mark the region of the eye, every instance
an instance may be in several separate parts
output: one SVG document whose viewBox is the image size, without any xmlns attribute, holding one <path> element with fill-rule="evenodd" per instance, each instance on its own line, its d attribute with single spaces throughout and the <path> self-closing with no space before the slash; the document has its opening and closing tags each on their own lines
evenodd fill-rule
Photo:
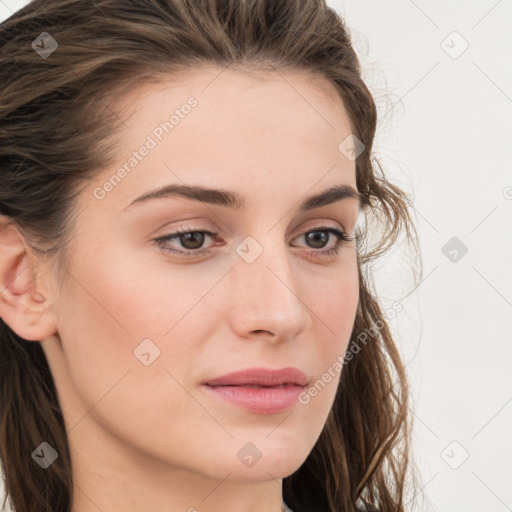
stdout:
<svg viewBox="0 0 512 512">
<path fill-rule="evenodd" d="M 204 244 L 205 237 L 216 237 L 218 234 L 207 230 L 193 230 L 187 227 L 180 227 L 174 232 L 154 240 L 159 245 L 162 250 L 176 254 L 184 255 L 186 257 L 207 253 L 210 250 L 200 247 Z M 183 248 L 188 249 L 185 251 L 171 247 L 167 242 L 171 241 L 178 238 Z"/>
<path fill-rule="evenodd" d="M 211 252 L 211 249 L 202 247 L 207 237 L 214 238 L 219 234 L 206 230 L 193 230 L 187 226 L 178 228 L 175 232 L 153 240 L 163 251 L 188 257 L 196 256 Z M 331 226 L 322 226 L 307 231 L 301 235 L 306 239 L 308 244 L 312 244 L 313 249 L 305 251 L 314 256 L 327 257 L 332 257 L 338 254 L 341 247 L 344 243 L 348 243 L 355 240 L 339 229 Z M 330 239 L 332 234 L 336 237 L 335 246 L 326 250 L 322 248 Z M 177 239 L 179 240 L 184 250 L 173 247 L 167 243 Z"/>
<path fill-rule="evenodd" d="M 329 249 L 313 250 L 306 251 L 313 256 L 318 255 L 322 257 L 333 257 L 338 254 L 343 244 L 353 241 L 353 238 L 349 237 L 344 231 L 334 227 L 323 226 L 308 231 L 301 235 L 305 237 L 308 243 L 315 245 L 319 243 L 322 245 L 330 239 L 330 235 L 335 235 L 336 239 L 335 247 Z"/>
</svg>

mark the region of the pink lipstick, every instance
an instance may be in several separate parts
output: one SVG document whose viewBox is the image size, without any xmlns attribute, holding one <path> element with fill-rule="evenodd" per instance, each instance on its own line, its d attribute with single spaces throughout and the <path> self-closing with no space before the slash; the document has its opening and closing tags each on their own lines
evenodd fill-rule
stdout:
<svg viewBox="0 0 512 512">
<path fill-rule="evenodd" d="M 262 414 L 273 414 L 285 411 L 296 403 L 300 394 L 304 389 L 308 380 L 306 375 L 298 369 L 289 367 L 278 370 L 259 367 L 235 372 L 203 382 L 205 389 L 219 397 L 251 412 Z"/>
</svg>

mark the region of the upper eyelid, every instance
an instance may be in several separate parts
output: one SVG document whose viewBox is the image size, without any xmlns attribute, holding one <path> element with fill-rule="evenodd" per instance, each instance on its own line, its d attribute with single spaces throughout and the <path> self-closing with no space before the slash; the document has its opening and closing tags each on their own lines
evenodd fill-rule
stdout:
<svg viewBox="0 0 512 512">
<path fill-rule="evenodd" d="M 309 221 L 305 221 L 306 223 L 311 222 L 315 224 L 308 225 L 300 230 L 300 234 L 313 230 L 321 228 L 336 228 L 348 234 L 348 230 L 345 228 L 344 223 L 339 220 L 330 219 L 328 220 L 316 220 L 310 219 Z M 195 225 L 188 226 L 187 222 L 198 222 L 196 221 L 190 221 L 184 220 L 184 224 L 180 224 L 175 227 L 169 228 L 169 226 L 163 228 L 165 231 L 163 235 L 176 233 L 178 231 L 183 232 L 187 232 L 191 231 L 196 232 L 202 232 L 207 231 L 219 234 L 222 229 L 218 229 L 215 227 L 193 226 Z M 233 231 L 228 228 L 229 233 Z M 297 231 L 296 227 L 293 231 Z"/>
<path fill-rule="evenodd" d="M 199 227 L 189 226 L 179 226 L 157 237 L 159 239 L 173 236 L 174 234 L 177 238 L 181 234 L 185 234 L 193 232 L 199 232 L 206 233 L 210 236 L 219 236 L 219 230 Z M 346 234 L 348 237 L 349 233 L 339 222 L 339 226 L 330 224 L 326 222 L 324 222 L 317 225 L 310 226 L 306 228 L 301 229 L 300 231 L 294 238 L 301 236 L 311 231 L 320 230 L 326 230 L 332 228 L 339 230 Z"/>
</svg>

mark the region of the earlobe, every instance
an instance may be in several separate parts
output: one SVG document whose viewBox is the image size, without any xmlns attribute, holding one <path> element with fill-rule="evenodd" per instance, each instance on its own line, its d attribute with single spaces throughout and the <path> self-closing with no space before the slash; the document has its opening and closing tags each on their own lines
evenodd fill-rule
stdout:
<svg viewBox="0 0 512 512">
<path fill-rule="evenodd" d="M 6 216 L 0 216 L 0 317 L 14 332 L 24 339 L 31 341 L 40 341 L 56 332 L 56 322 L 43 286 L 44 282 L 37 283 L 35 268 L 36 259 L 18 228 L 12 223 L 8 223 Z"/>
</svg>

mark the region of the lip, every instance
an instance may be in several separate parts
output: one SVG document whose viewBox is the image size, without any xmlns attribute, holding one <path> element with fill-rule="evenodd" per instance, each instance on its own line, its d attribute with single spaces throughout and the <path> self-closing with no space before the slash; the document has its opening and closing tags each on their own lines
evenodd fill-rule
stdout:
<svg viewBox="0 0 512 512">
<path fill-rule="evenodd" d="M 305 386 L 308 380 L 307 376 L 297 368 L 289 367 L 281 369 L 273 369 L 261 367 L 256 367 L 230 373 L 220 377 L 203 382 L 205 384 L 212 386 L 237 386 L 248 385 L 271 386 L 278 386 L 284 384 L 293 384 L 301 386 Z"/>
<path fill-rule="evenodd" d="M 237 406 L 252 412 L 262 414 L 273 414 L 285 411 L 296 403 L 300 394 L 304 389 L 308 381 L 307 376 L 296 368 L 288 367 L 277 370 L 266 368 L 252 368 L 231 373 L 202 383 L 205 390 Z"/>
</svg>

